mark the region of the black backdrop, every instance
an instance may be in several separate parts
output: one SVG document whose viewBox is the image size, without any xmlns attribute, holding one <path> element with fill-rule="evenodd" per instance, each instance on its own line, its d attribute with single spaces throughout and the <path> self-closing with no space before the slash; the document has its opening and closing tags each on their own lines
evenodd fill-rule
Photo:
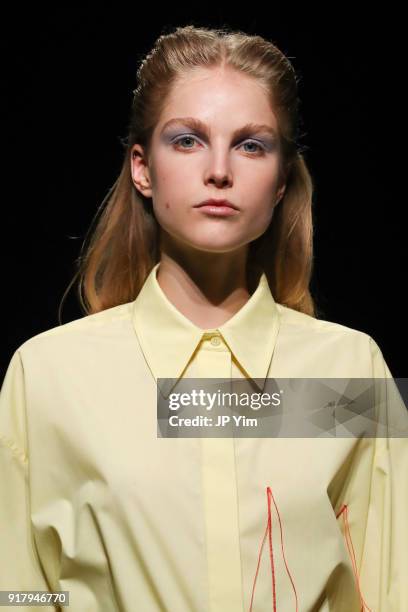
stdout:
<svg viewBox="0 0 408 612">
<path fill-rule="evenodd" d="M 377 341 L 395 378 L 408 375 L 404 349 L 407 341 L 405 297 L 406 247 L 404 222 L 405 197 L 397 193 L 396 156 L 388 138 L 399 126 L 398 112 L 393 103 L 399 94 L 390 75 L 396 55 L 393 29 L 399 17 L 361 6 L 356 13 L 357 4 L 330 4 L 326 13 L 299 3 L 277 2 L 258 7 L 255 16 L 248 6 L 206 5 L 201 8 L 152 7 L 135 3 L 110 6 L 86 4 L 80 8 L 60 7 L 16 7 L 3 19 L 1 41 L 3 65 L 2 127 L 2 321 L 1 380 L 14 349 L 31 336 L 58 325 L 58 307 L 63 294 L 75 271 L 74 262 L 96 209 L 119 174 L 123 152 L 120 139 L 125 136 L 137 62 L 165 27 L 189 24 L 211 26 L 225 25 L 269 38 L 288 55 L 300 77 L 305 157 L 315 183 L 315 260 L 312 290 L 317 294 L 324 318 L 367 332 Z M 75 289 L 71 289 L 62 311 L 62 323 L 82 316 Z"/>
</svg>

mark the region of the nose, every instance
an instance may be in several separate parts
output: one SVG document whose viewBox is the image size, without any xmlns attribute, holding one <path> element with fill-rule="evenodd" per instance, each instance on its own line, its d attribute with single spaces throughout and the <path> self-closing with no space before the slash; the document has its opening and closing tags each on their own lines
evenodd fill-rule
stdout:
<svg viewBox="0 0 408 612">
<path fill-rule="evenodd" d="M 232 173 L 227 155 L 222 153 L 214 153 L 210 159 L 209 166 L 206 171 L 205 180 L 205 184 L 214 184 L 218 187 L 229 186 L 232 184 Z"/>
</svg>

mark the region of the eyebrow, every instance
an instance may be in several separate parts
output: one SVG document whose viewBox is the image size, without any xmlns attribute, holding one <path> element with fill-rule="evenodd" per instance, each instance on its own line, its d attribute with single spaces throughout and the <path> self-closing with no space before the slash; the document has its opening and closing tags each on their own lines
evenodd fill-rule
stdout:
<svg viewBox="0 0 408 612">
<path fill-rule="evenodd" d="M 210 131 L 207 125 L 197 118 L 189 117 L 179 117 L 171 119 L 165 123 L 161 131 L 162 132 L 170 126 L 182 124 L 208 137 Z M 248 123 L 244 126 L 234 131 L 233 136 L 235 138 L 242 137 L 254 132 L 265 132 L 277 137 L 275 129 L 269 125 L 265 124 Z"/>
</svg>

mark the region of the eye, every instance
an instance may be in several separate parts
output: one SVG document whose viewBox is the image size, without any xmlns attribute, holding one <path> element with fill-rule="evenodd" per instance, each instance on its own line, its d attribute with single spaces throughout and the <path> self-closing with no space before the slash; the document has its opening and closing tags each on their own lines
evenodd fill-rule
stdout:
<svg viewBox="0 0 408 612">
<path fill-rule="evenodd" d="M 187 140 L 196 140 L 194 136 L 190 135 L 186 135 L 178 138 L 173 141 L 173 144 L 177 144 L 180 142 Z M 190 148 L 192 147 L 188 147 L 186 148 Z M 181 147 L 184 148 L 186 147 Z"/>
<path fill-rule="evenodd" d="M 253 141 L 249 140 L 251 141 L 246 141 L 242 144 L 250 145 L 258 147 L 258 151 L 264 152 L 265 150 L 263 146 L 259 143 L 255 141 Z"/>
<path fill-rule="evenodd" d="M 265 147 L 260 143 L 256 141 L 252 140 L 248 140 L 241 144 L 244 145 L 249 145 L 257 147 L 257 151 L 249 151 L 249 153 L 262 154 L 266 151 Z M 179 137 L 172 141 L 172 144 L 177 145 L 182 142 L 188 140 L 198 142 L 196 138 L 192 135 L 186 135 Z M 190 149 L 194 147 L 184 147 L 180 147 L 186 149 Z"/>
</svg>

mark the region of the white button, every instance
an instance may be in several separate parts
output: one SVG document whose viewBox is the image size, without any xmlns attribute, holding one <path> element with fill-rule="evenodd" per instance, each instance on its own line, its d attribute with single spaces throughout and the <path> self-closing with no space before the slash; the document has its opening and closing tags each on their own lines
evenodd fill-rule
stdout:
<svg viewBox="0 0 408 612">
<path fill-rule="evenodd" d="M 219 337 L 215 336 L 213 336 L 210 341 L 212 345 L 216 346 L 220 345 L 221 341 Z"/>
</svg>

